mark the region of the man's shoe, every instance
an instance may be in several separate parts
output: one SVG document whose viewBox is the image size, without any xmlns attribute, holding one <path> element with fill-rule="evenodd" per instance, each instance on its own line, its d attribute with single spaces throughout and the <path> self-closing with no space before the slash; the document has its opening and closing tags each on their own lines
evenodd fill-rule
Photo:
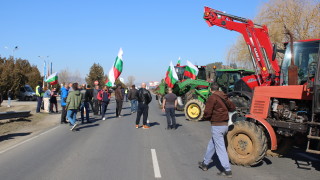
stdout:
<svg viewBox="0 0 320 180">
<path fill-rule="evenodd" d="M 139 125 L 136 125 L 135 128 L 138 129 L 139 127 Z"/>
<path fill-rule="evenodd" d="M 121 118 L 123 116 L 119 115 L 118 118 Z"/>
<path fill-rule="evenodd" d="M 75 129 L 78 125 L 79 124 L 75 123 L 70 130 L 72 131 L 76 130 Z"/>
<path fill-rule="evenodd" d="M 170 130 L 171 128 L 171 126 L 167 126 L 167 130 Z"/>
<path fill-rule="evenodd" d="M 221 171 L 223 172 L 218 172 L 217 175 L 221 176 L 225 176 L 231 178 L 232 178 L 232 171 Z"/>
<path fill-rule="evenodd" d="M 102 118 L 103 121 L 107 119 L 104 118 L 106 117 Z"/>
<path fill-rule="evenodd" d="M 143 125 L 143 129 L 149 129 L 150 127 L 146 125 Z"/>
<path fill-rule="evenodd" d="M 199 164 L 199 168 L 203 170 L 203 171 L 207 171 L 208 169 L 208 165 L 206 165 L 203 161 L 198 163 Z"/>
</svg>

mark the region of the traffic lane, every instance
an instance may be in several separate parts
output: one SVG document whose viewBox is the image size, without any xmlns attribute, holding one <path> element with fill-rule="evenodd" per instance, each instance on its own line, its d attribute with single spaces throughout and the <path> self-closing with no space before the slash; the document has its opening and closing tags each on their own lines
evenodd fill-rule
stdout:
<svg viewBox="0 0 320 180">
<path fill-rule="evenodd" d="M 130 117 L 126 117 L 117 119 L 113 118 L 115 105 L 111 102 L 109 111 L 108 120 L 95 122 L 93 128 L 83 128 L 92 124 L 79 126 L 79 132 L 71 132 L 67 126 L 60 126 L 54 131 L 37 138 L 18 147 L 9 152 L 0 155 L 1 168 L 0 173 L 1 179 L 107 179 L 153 179 L 151 155 L 149 146 L 144 145 L 148 142 L 147 136 L 142 136 L 138 133 L 132 133 L 136 130 Z"/>
<path fill-rule="evenodd" d="M 210 132 L 210 126 L 209 122 L 201 121 L 203 122 L 194 122 L 186 121 L 183 112 L 176 111 L 177 121 L 181 126 L 175 131 L 169 131 L 165 130 L 166 124 L 165 116 L 158 107 L 157 103 L 153 102 L 152 106 L 155 111 L 154 113 L 162 117 L 159 122 L 163 131 L 163 135 L 167 142 L 156 147 L 161 149 L 158 153 L 160 157 L 160 167 L 161 167 L 161 163 L 166 164 L 171 164 L 181 176 L 188 174 L 186 179 L 190 179 L 216 177 L 217 167 L 213 166 L 206 172 L 204 172 L 198 168 L 197 162 L 202 160 L 206 147 L 211 135 Z M 255 167 L 250 167 L 250 168 L 238 166 L 232 166 L 232 168 L 234 175 L 237 179 L 254 179 L 258 178 L 265 179 L 318 179 L 319 175 L 319 166 L 317 156 L 313 157 L 304 152 L 294 152 L 289 156 L 280 158 L 270 157 L 266 157 L 262 163 Z M 168 151 L 168 155 L 172 158 L 166 158 L 162 160 L 161 156 L 163 151 Z M 167 159 L 173 160 L 169 163 Z M 297 162 L 301 164 L 298 166 Z M 162 149 L 161 148 L 161 147 L 166 147 Z"/>
</svg>

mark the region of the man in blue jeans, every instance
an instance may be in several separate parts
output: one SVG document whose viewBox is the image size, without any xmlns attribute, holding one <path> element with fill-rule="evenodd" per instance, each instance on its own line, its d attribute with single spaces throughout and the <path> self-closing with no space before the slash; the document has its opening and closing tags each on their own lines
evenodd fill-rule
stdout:
<svg viewBox="0 0 320 180">
<path fill-rule="evenodd" d="M 199 166 L 202 170 L 207 171 L 208 169 L 208 164 L 212 161 L 212 156 L 216 153 L 224 170 L 217 174 L 223 176 L 232 177 L 232 174 L 228 156 L 225 145 L 224 138 L 225 134 L 228 132 L 228 118 L 229 120 L 228 111 L 235 111 L 235 106 L 228 98 L 228 96 L 221 91 L 219 91 L 219 86 L 214 83 L 211 86 L 211 91 L 212 95 L 208 98 L 205 109 L 204 114 L 204 118 L 211 121 L 211 132 L 212 136 L 208 144 L 206 153 L 202 162 L 199 162 Z"/>
<path fill-rule="evenodd" d="M 162 111 L 166 113 L 167 123 L 167 130 L 171 129 L 175 129 L 177 128 L 176 125 L 175 113 L 175 109 L 177 105 L 177 96 L 172 92 L 172 88 L 168 88 L 168 93 L 164 96 L 162 106 Z"/>
<path fill-rule="evenodd" d="M 134 84 L 133 86 L 132 84 L 132 87 L 129 92 L 128 95 L 128 99 L 130 100 L 131 104 L 131 114 L 135 113 L 136 111 L 137 113 L 137 91 Z"/>
<path fill-rule="evenodd" d="M 82 96 L 82 95 L 78 89 L 78 83 L 73 83 L 72 86 L 73 91 L 69 92 L 66 102 L 67 104 L 67 115 L 68 119 L 72 126 L 71 131 L 75 130 L 75 129 L 78 125 L 78 123 L 76 121 L 76 115 L 81 104 Z"/>
</svg>

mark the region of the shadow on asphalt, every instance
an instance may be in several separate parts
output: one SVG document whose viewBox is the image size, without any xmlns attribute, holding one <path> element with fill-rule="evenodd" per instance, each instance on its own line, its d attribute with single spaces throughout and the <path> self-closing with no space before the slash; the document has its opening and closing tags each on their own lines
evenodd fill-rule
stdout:
<svg viewBox="0 0 320 180">
<path fill-rule="evenodd" d="M 31 120 L 30 119 L 20 118 L 18 119 L 13 119 L 9 121 L 11 122 L 31 122 Z"/>
<path fill-rule="evenodd" d="M 315 170 L 320 171 L 320 155 L 308 153 L 301 149 L 297 149 L 299 148 L 295 149 L 292 149 L 288 154 L 283 157 L 286 158 L 290 158 L 295 161 L 295 165 L 296 164 L 298 169 L 311 170 L 312 170 L 312 166 Z"/>
<path fill-rule="evenodd" d="M 80 131 L 82 129 L 90 128 L 99 126 L 99 124 L 91 124 L 89 125 L 90 124 L 78 127 L 76 131 Z"/>
<path fill-rule="evenodd" d="M 185 114 L 175 114 L 175 117 L 181 117 L 185 116 Z"/>
<path fill-rule="evenodd" d="M 0 142 L 7 140 L 13 139 L 18 136 L 26 136 L 31 134 L 31 132 L 26 132 L 28 133 L 14 133 L 1 136 L 0 137 Z"/>
<path fill-rule="evenodd" d="M 158 125 L 160 125 L 160 123 L 156 122 L 153 122 L 149 123 L 149 125 L 150 127 Z"/>
</svg>

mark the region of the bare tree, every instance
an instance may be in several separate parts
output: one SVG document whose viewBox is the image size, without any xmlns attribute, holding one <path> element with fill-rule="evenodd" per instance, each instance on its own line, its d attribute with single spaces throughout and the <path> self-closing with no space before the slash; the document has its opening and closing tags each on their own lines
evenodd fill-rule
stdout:
<svg viewBox="0 0 320 180">
<path fill-rule="evenodd" d="M 58 74 L 58 76 L 59 82 L 63 83 L 67 83 L 71 82 L 70 79 L 70 73 L 68 69 L 68 68 L 61 70 Z"/>
<path fill-rule="evenodd" d="M 128 78 L 127 86 L 130 87 L 134 84 L 135 78 L 134 76 L 128 76 L 127 80 Z"/>
<path fill-rule="evenodd" d="M 313 39 L 320 38 L 320 0 L 270 0 L 264 3 L 261 7 L 258 15 L 255 19 L 254 22 L 267 25 L 269 30 L 269 34 L 270 38 L 273 43 L 277 44 L 278 47 L 283 48 L 283 42 L 288 42 L 289 40 L 285 33 L 285 26 L 292 32 L 295 39 L 293 40 Z M 246 67 L 252 64 L 248 49 L 242 37 L 236 41 L 236 42 L 230 49 L 227 56 L 227 62 L 234 62 L 242 66 Z"/>
</svg>

